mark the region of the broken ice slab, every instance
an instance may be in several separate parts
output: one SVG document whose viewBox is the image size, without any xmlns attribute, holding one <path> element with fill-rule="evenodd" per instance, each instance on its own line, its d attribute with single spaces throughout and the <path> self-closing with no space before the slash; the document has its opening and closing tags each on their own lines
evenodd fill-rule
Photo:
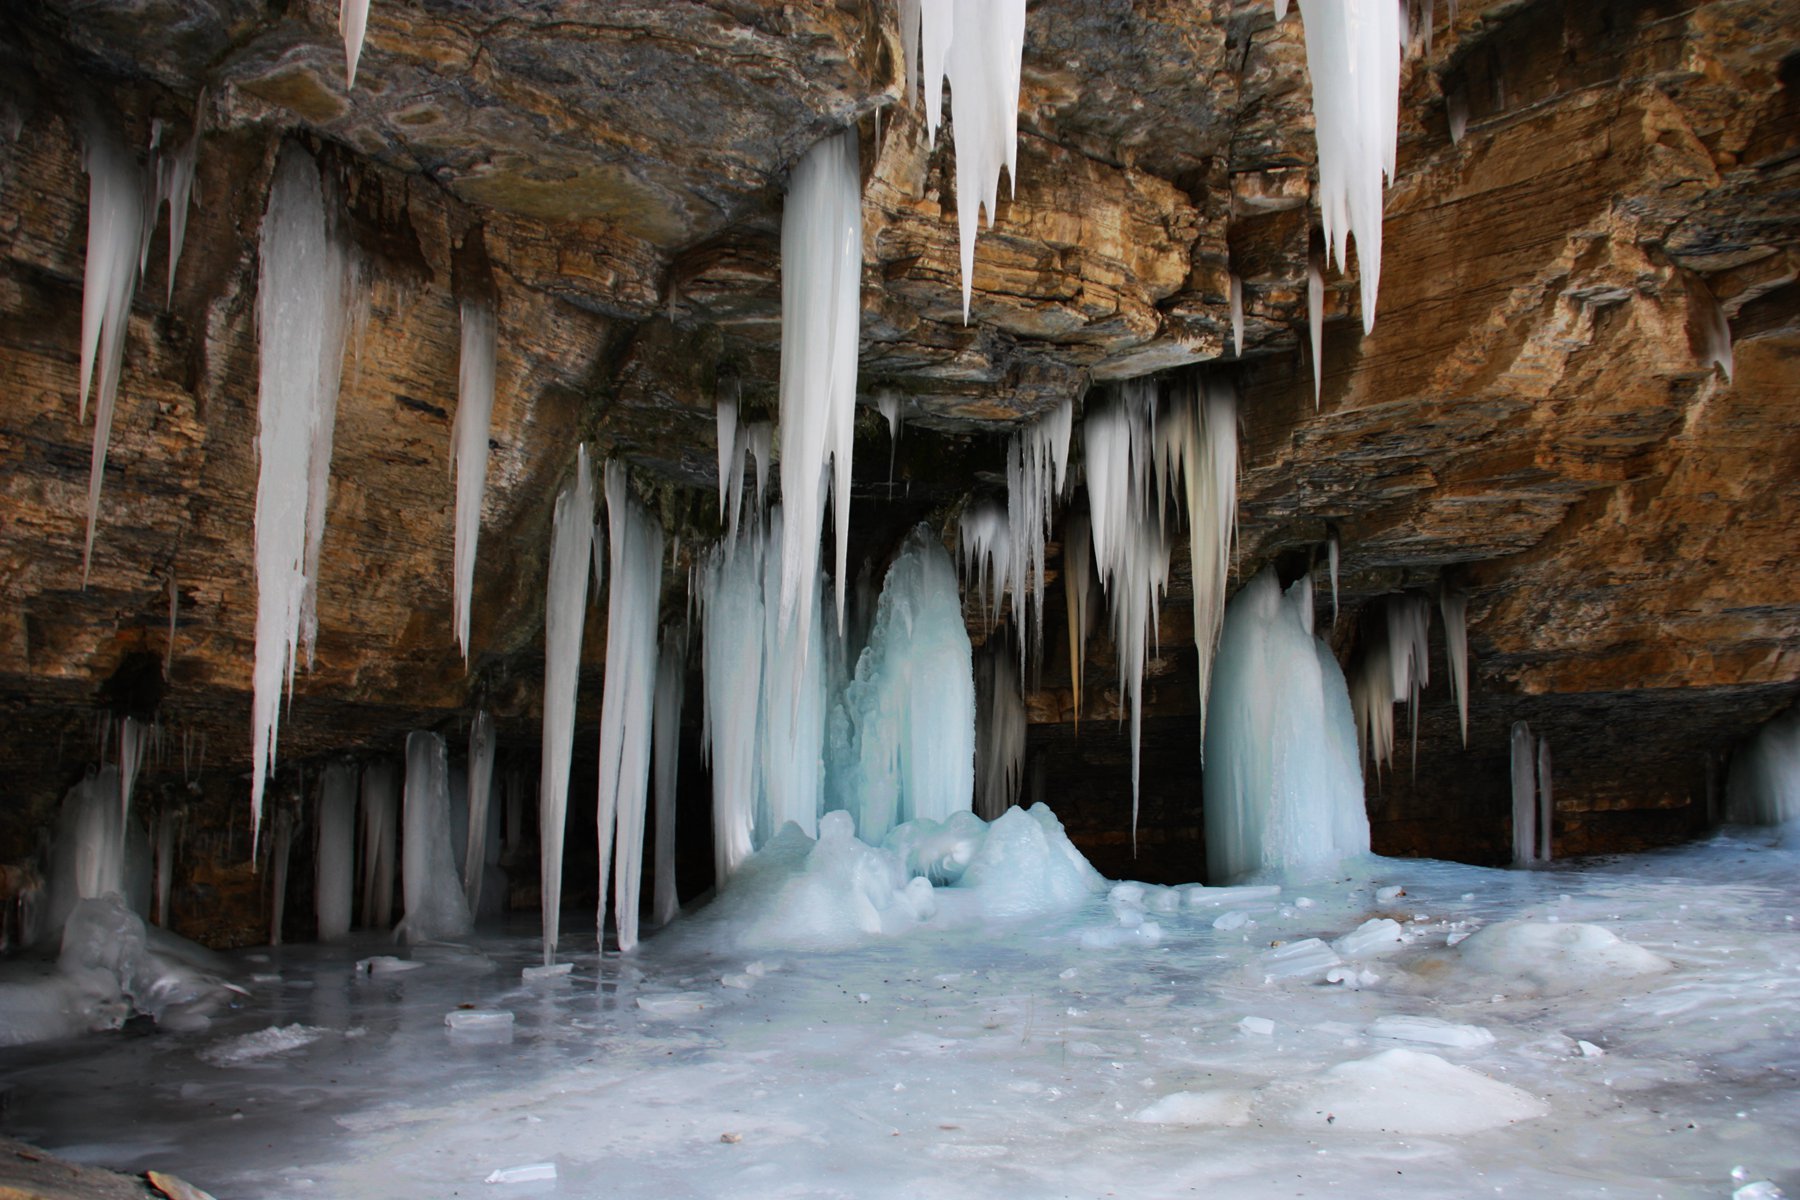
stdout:
<svg viewBox="0 0 1800 1200">
<path fill-rule="evenodd" d="M 424 965 L 423 963 L 399 958 L 395 956 L 383 955 L 359 960 L 356 964 L 356 972 L 371 975 L 403 972 L 416 969 Z"/>
<path fill-rule="evenodd" d="M 542 1162 L 497 1169 L 487 1176 L 483 1182 L 490 1184 L 504 1184 L 533 1182 L 553 1180 L 557 1179 L 557 1169 L 554 1162 Z"/>
<path fill-rule="evenodd" d="M 1269 902 L 1279 897 L 1281 890 L 1280 885 L 1246 885 L 1242 886 L 1211 887 L 1197 886 L 1185 888 L 1185 903 L 1189 908 L 1236 907 L 1260 901 Z"/>
<path fill-rule="evenodd" d="M 1373 918 L 1364 922 L 1356 929 L 1334 941 L 1332 946 L 1342 957 L 1355 958 L 1386 953 L 1399 949 L 1407 942 L 1404 932 L 1398 923 L 1388 918 Z"/>
<path fill-rule="evenodd" d="M 554 964 L 524 967 L 521 973 L 523 981 L 528 983 L 546 981 L 564 977 L 572 972 L 573 962 L 563 962 Z"/>
<path fill-rule="evenodd" d="M 1484 1027 L 1456 1023 L 1423 1016 L 1391 1015 L 1379 1018 L 1370 1025 L 1368 1032 L 1374 1037 L 1446 1046 L 1456 1048 L 1475 1048 L 1493 1044 L 1495 1039 L 1492 1033 Z"/>
<path fill-rule="evenodd" d="M 665 993 L 639 996 L 637 1000 L 638 1008 L 649 1016 L 666 1017 L 686 1016 L 700 1013 L 706 1006 L 704 997 L 690 993 Z"/>
<path fill-rule="evenodd" d="M 513 1012 L 504 1010 L 457 1009 L 446 1014 L 444 1023 L 451 1031 L 461 1033 L 488 1033 L 511 1032 L 514 1020 Z"/>
<path fill-rule="evenodd" d="M 1265 982 L 1295 979 L 1317 979 L 1331 968 L 1340 965 L 1342 960 L 1332 948 L 1318 938 L 1307 938 L 1280 946 L 1262 955 L 1259 963 Z"/>
</svg>

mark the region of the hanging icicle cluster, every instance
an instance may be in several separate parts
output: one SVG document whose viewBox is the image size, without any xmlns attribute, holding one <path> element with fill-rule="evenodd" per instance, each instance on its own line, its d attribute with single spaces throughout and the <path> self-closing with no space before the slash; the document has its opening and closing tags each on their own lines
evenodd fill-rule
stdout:
<svg viewBox="0 0 1800 1200">
<path fill-rule="evenodd" d="M 1419 696 L 1429 682 L 1429 637 L 1431 606 L 1429 598 L 1419 592 L 1386 597 L 1364 634 L 1359 660 L 1351 682 L 1351 696 L 1362 754 L 1379 768 L 1392 765 L 1396 743 L 1393 706 L 1402 700 L 1408 704 L 1413 760 L 1416 768 Z M 1467 745 L 1468 674 L 1465 597 L 1446 588 L 1438 601 L 1445 625 L 1446 650 L 1463 741 Z"/>
<path fill-rule="evenodd" d="M 356 270 L 347 240 L 327 212 L 318 170 L 309 155 L 291 143 L 281 151 L 261 232 L 261 268 L 257 304 L 260 369 L 256 540 L 257 612 L 253 696 L 252 828 L 259 830 L 265 779 L 275 762 L 278 709 L 284 685 L 291 687 L 298 652 L 304 646 L 309 662 L 316 629 L 316 588 L 325 514 L 332 440 L 346 334 L 356 294 Z"/>
<path fill-rule="evenodd" d="M 1017 634 L 1021 660 L 1041 650 L 1043 620 L 1045 548 L 1051 531 L 1055 498 L 1063 491 L 1073 418 L 1073 400 L 1065 400 L 1007 441 L 1007 503 L 1003 513 L 994 505 L 976 506 L 962 520 L 961 539 L 965 575 L 976 581 L 978 593 L 989 602 L 992 620 L 999 621 L 1003 597 L 1010 593 L 1012 624 Z"/>
<path fill-rule="evenodd" d="M 1010 184 L 1016 188 L 1017 118 L 1026 12 L 1026 0 L 900 0 L 900 20 L 908 95 L 916 81 L 921 84 L 929 141 L 935 141 L 942 105 L 942 83 L 950 83 L 955 162 L 963 310 L 965 323 L 969 317 L 975 244 L 981 205 L 985 205 L 990 228 L 996 211 L 1000 170 L 1004 166 Z"/>
<path fill-rule="evenodd" d="M 1223 624 L 1232 540 L 1236 524 L 1238 447 L 1236 394 L 1233 386 L 1221 378 L 1189 375 L 1176 384 L 1176 397 L 1160 416 L 1156 452 L 1160 484 L 1159 513 L 1165 511 L 1179 479 L 1188 521 L 1193 598 L 1194 641 L 1198 660 L 1198 691 L 1204 728 L 1212 664 Z"/>
</svg>

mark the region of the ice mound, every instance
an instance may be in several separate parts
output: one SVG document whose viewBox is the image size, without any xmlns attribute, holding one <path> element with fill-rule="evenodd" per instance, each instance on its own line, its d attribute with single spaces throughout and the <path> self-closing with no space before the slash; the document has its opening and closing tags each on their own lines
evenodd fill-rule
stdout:
<svg viewBox="0 0 1800 1200">
<path fill-rule="evenodd" d="M 1530 1094 L 1428 1053 L 1405 1049 L 1394 1049 L 1332 1067 L 1311 1084 L 1303 1097 L 1288 1110 L 1288 1119 L 1297 1126 L 1351 1131 L 1430 1135 L 1466 1135 L 1545 1115 L 1550 1106 Z"/>
<path fill-rule="evenodd" d="M 1661 956 L 1620 938 L 1604 927 L 1590 924 L 1509 921 L 1481 929 L 1458 944 L 1454 951 L 1465 965 L 1473 970 L 1512 981 L 1512 994 L 1536 994 L 1569 992 L 1622 977 L 1659 973 L 1672 969 L 1673 964 Z"/>
<path fill-rule="evenodd" d="M 923 928 L 963 928 L 1069 911 L 1087 902 L 1106 882 L 1074 847 L 1049 807 L 1039 804 L 1028 810 L 1012 808 L 990 824 L 963 812 L 942 821 L 923 819 L 895 827 L 878 848 L 856 838 L 851 815 L 841 811 L 822 816 L 816 843 L 791 823 L 741 865 L 714 903 L 688 923 L 690 933 L 738 949 L 837 950 Z"/>
<path fill-rule="evenodd" d="M 1249 1123 L 1251 1098 L 1248 1093 L 1226 1090 L 1170 1093 L 1136 1113 L 1132 1119 L 1142 1123 L 1196 1126 L 1239 1126 Z"/>
<path fill-rule="evenodd" d="M 221 1067 L 237 1066 L 300 1048 L 315 1042 L 327 1033 L 326 1029 L 296 1023 L 286 1026 L 274 1026 L 228 1039 L 201 1051 L 199 1057 L 211 1065 Z"/>
</svg>

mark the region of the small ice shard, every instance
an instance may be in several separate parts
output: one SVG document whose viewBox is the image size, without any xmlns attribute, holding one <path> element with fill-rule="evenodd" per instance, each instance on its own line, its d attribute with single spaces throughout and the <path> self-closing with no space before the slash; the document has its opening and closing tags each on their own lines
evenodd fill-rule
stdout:
<svg viewBox="0 0 1800 1200">
<path fill-rule="evenodd" d="M 1583 1057 L 1601 1057 L 1605 1055 L 1606 1051 L 1594 1043 L 1586 1040 L 1578 1040 L 1577 1045 Z"/>
<path fill-rule="evenodd" d="M 488 468 L 490 427 L 495 394 L 496 320 L 492 306 L 467 299 L 461 305 L 461 341 L 458 400 L 452 433 L 456 490 L 453 566 L 453 628 L 466 665 L 469 659 L 470 611 L 474 572 Z"/>
<path fill-rule="evenodd" d="M 555 1180 L 558 1176 L 555 1162 L 540 1162 L 497 1169 L 485 1178 L 484 1182 L 490 1184 L 501 1184 L 524 1183 Z"/>
<path fill-rule="evenodd" d="M 523 981 L 527 983 L 542 982 L 567 977 L 572 971 L 574 963 L 568 962 L 524 967 L 521 973 Z"/>
<path fill-rule="evenodd" d="M 1273 1036 L 1275 1025 L 1272 1019 L 1255 1016 L 1245 1016 L 1239 1021 L 1238 1025 L 1245 1033 L 1260 1036 Z"/>
<path fill-rule="evenodd" d="M 458 1009 L 445 1014 L 444 1023 L 450 1031 L 469 1033 L 494 1033 L 511 1030 L 514 1022 L 514 1013 L 505 1010 Z"/>
<path fill-rule="evenodd" d="M 1495 1039 L 1491 1031 L 1479 1026 L 1455 1023 L 1436 1018 L 1417 1016 L 1391 1015 L 1378 1018 L 1370 1026 L 1368 1031 L 1371 1037 L 1439 1045 L 1454 1048 L 1471 1049 L 1493 1044 Z"/>
</svg>

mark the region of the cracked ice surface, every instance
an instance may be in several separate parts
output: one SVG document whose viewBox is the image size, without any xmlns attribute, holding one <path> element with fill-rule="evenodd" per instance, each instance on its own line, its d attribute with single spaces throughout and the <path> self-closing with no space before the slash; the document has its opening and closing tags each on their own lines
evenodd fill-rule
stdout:
<svg viewBox="0 0 1800 1200">
<path fill-rule="evenodd" d="M 278 976 L 202 1034 L 106 1035 L 3 1052 L 4 1130 L 74 1158 L 129 1169 L 170 1168 L 222 1197 L 475 1195 L 493 1173 L 553 1163 L 556 1176 L 503 1189 L 513 1196 L 1124 1196 L 1209 1195 L 1721 1197 L 1741 1178 L 1800 1184 L 1800 1069 L 1799 857 L 1747 833 L 1657 855 L 1524 872 L 1376 858 L 1300 888 L 1101 887 L 1059 915 L 944 929 L 940 920 L 833 953 L 729 949 L 732 914 L 680 921 L 625 960 L 567 938 L 568 976 L 521 982 L 521 969 L 539 961 L 535 917 L 460 947 L 412 946 L 412 972 L 358 975 L 356 958 L 392 950 L 385 938 L 337 946 L 286 946 L 236 958 L 246 975 Z M 1395 922 L 1399 944 L 1358 963 L 1353 985 L 1326 982 L 1325 968 L 1268 981 L 1270 956 L 1309 937 L 1330 944 L 1372 919 Z M 513 1014 L 510 1026 L 471 1038 L 444 1023 L 460 1007 Z M 1667 961 L 1668 968 L 1621 975 L 1626 944 Z M 1546 945 L 1558 953 L 1554 977 L 1541 969 Z"/>
</svg>

